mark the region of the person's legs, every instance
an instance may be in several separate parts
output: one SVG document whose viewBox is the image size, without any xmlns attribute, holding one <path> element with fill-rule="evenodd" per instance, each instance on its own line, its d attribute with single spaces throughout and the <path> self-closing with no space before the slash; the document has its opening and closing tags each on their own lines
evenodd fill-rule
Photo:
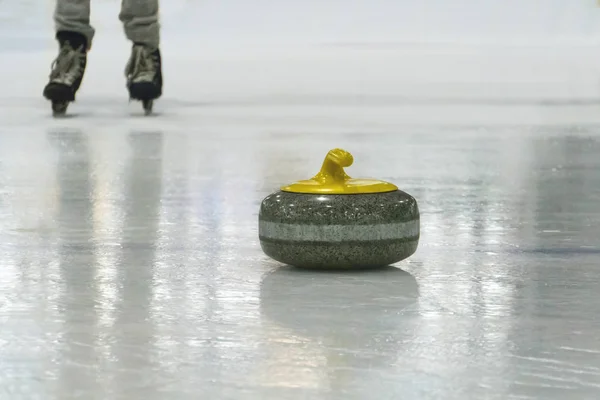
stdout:
<svg viewBox="0 0 600 400">
<path fill-rule="evenodd" d="M 142 44 L 153 50 L 158 48 L 160 43 L 159 4 L 158 0 L 122 0 L 121 10 L 119 16 L 119 18 L 123 25 L 126 37 L 133 43 Z"/>
<path fill-rule="evenodd" d="M 159 0 L 123 0 L 119 18 L 123 24 L 126 37 L 133 43 L 131 56 L 126 67 L 127 85 L 131 99 L 144 100 L 156 99 L 162 95 L 162 66 L 160 50 Z"/>
<path fill-rule="evenodd" d="M 95 32 L 94 28 L 90 24 L 90 0 L 57 0 L 54 15 L 55 29 L 57 33 L 57 38 L 60 34 L 69 33 L 78 34 L 85 38 L 87 49 L 91 48 L 91 45 Z"/>
<path fill-rule="evenodd" d="M 75 95 L 80 86 L 85 70 L 87 59 L 86 55 L 94 36 L 94 30 L 90 23 L 90 0 L 57 0 L 54 16 L 56 36 L 59 46 L 59 54 L 53 63 L 49 83 L 44 87 L 43 96 L 54 102 L 67 102 L 75 100 Z"/>
</svg>

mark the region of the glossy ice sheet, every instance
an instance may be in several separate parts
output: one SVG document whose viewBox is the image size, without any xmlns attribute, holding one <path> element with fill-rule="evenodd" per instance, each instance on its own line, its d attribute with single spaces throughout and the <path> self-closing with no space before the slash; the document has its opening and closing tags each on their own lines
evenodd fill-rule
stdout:
<svg viewBox="0 0 600 400">
<path fill-rule="evenodd" d="M 79 117 L 54 121 L 36 86 L 15 100 L 1 93 L 0 134 L 0 399 L 261 399 L 597 399 L 600 392 L 600 130 L 593 105 L 487 104 L 365 104 L 183 103 L 168 95 L 156 108 L 163 115 L 146 119 L 116 91 L 109 101 L 99 95 L 104 86 L 91 82 L 71 111 Z M 347 172 L 353 176 L 370 176 L 394 182 L 419 199 L 423 239 L 416 255 L 396 268 L 352 274 L 321 274 L 282 268 L 261 254 L 257 236 L 257 214 L 260 200 L 281 185 L 312 175 L 327 150 L 339 146 L 354 152 L 355 163 Z M 172 77 L 173 86 L 183 85 L 182 78 Z M 113 87 L 123 90 L 115 73 Z"/>
</svg>

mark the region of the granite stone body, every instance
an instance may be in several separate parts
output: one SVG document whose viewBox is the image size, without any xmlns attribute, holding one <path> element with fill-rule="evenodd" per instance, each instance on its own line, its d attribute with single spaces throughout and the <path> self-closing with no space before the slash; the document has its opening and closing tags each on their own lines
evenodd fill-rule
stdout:
<svg viewBox="0 0 600 400">
<path fill-rule="evenodd" d="M 417 202 L 412 196 L 400 190 L 390 192 L 367 194 L 338 194 L 334 195 L 320 194 L 304 194 L 279 191 L 270 195 L 263 200 L 259 214 L 259 237 L 262 249 L 270 257 L 280 262 L 298 267 L 315 268 L 364 268 L 385 266 L 405 259 L 416 251 L 420 234 L 420 218 Z"/>
</svg>

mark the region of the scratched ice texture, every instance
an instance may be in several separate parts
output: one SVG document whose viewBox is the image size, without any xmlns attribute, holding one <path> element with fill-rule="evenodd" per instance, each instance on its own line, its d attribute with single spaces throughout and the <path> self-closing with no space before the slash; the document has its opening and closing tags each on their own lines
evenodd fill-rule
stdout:
<svg viewBox="0 0 600 400">
<path fill-rule="evenodd" d="M 143 118 L 140 104 L 128 103 L 122 73 L 129 51 L 117 21 L 118 2 L 95 2 L 93 9 L 98 35 L 78 101 L 69 108 L 70 118 L 54 120 L 40 94 L 56 52 L 52 37 L 51 2 L 0 1 L 0 353 L 0 400 L 180 399 L 291 399 L 600 399 L 600 54 L 594 44 L 600 30 L 593 2 L 459 2 L 426 1 L 418 7 L 407 1 L 295 2 L 210 2 L 174 1 L 164 6 L 165 97 L 156 104 L 156 116 Z M 419 200 L 423 235 L 418 252 L 411 259 L 384 270 L 349 274 L 298 271 L 281 266 L 262 255 L 257 238 L 257 213 L 261 199 L 282 185 L 315 174 L 327 150 L 340 146 L 354 153 L 355 163 L 347 173 L 393 181 Z"/>
</svg>

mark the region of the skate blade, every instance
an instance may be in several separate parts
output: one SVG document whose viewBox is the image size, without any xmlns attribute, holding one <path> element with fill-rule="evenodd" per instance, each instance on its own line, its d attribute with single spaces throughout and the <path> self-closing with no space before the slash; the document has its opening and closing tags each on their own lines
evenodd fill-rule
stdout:
<svg viewBox="0 0 600 400">
<path fill-rule="evenodd" d="M 68 108 L 69 102 L 52 102 L 52 108 L 53 116 L 56 117 L 64 117 Z"/>
<path fill-rule="evenodd" d="M 143 100 L 142 102 L 145 115 L 147 115 L 147 116 L 152 114 L 153 106 L 153 100 Z"/>
</svg>

